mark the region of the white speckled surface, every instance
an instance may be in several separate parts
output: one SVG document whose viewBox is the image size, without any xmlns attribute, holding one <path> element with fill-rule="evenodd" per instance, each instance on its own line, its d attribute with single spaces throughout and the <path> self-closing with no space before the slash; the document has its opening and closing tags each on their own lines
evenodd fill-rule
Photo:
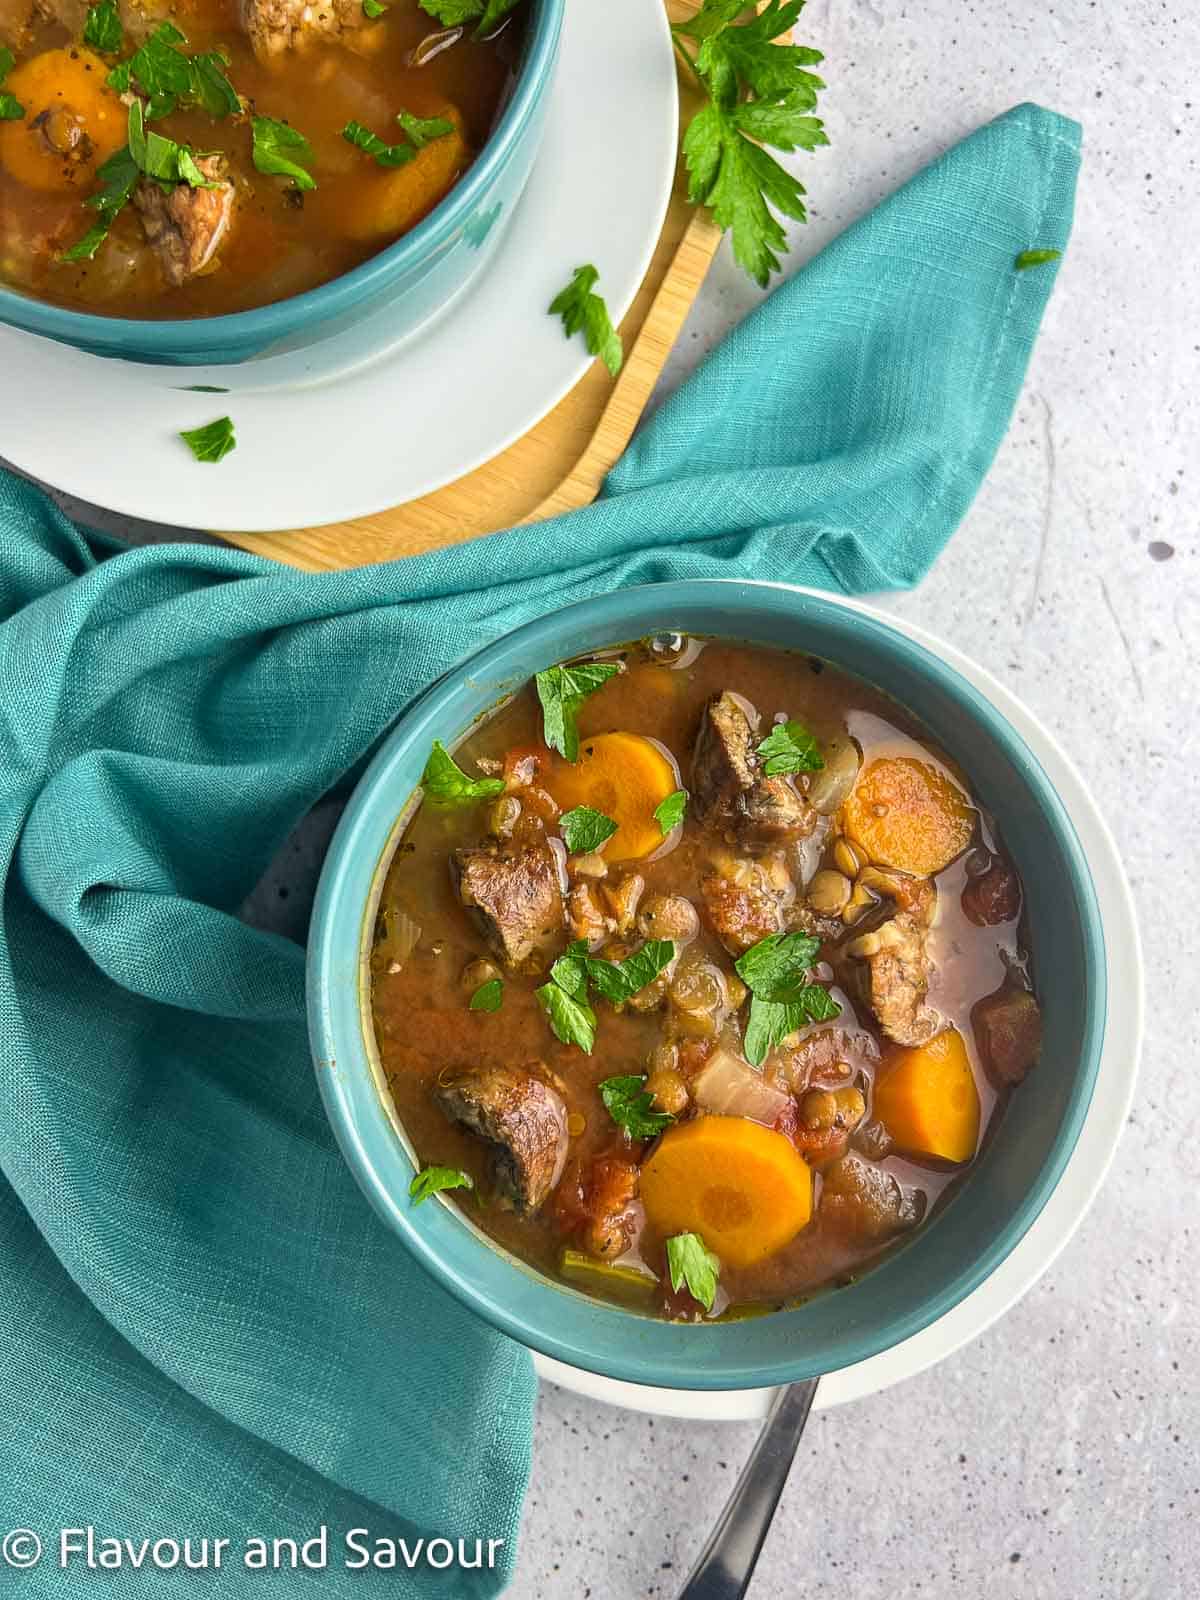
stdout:
<svg viewBox="0 0 1200 1600">
<path fill-rule="evenodd" d="M 1141 916 L 1149 979 L 1149 1025 L 1139 1101 L 1109 1182 L 1077 1238 L 1044 1281 L 991 1332 L 937 1370 L 869 1401 L 813 1418 L 750 1594 L 900 1600 L 957 1595 L 1025 1600 L 1182 1600 L 1195 1594 L 1200 1563 L 1199 1209 L 1200 1031 L 1196 1006 L 1200 727 L 1194 708 L 1200 632 L 1195 480 L 1200 477 L 1200 203 L 1197 178 L 1200 11 L 1180 0 L 993 4 L 809 0 L 805 34 L 827 52 L 829 150 L 801 161 L 815 216 L 796 242 L 794 266 L 940 149 L 1016 101 L 1032 98 L 1082 119 L 1086 138 L 1076 229 L 1011 433 L 976 504 L 934 573 L 918 591 L 884 602 L 967 650 L 1016 690 L 1055 731 L 1095 789 L 1124 850 Z M 540 1404 L 534 1476 L 513 1600 L 622 1600 L 675 1593 L 751 1442 L 753 1429 L 652 1421 L 545 1390 Z M 674 383 L 757 298 L 757 291 L 721 256 L 667 372 Z M 286 855 L 260 898 L 260 913 L 301 932 L 315 836 Z"/>
</svg>

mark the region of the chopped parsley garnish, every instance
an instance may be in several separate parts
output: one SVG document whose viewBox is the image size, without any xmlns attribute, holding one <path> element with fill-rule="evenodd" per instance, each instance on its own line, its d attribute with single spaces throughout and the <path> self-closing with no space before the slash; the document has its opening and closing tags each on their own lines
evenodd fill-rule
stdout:
<svg viewBox="0 0 1200 1600">
<path fill-rule="evenodd" d="M 547 746 L 557 751 L 569 761 L 573 762 L 578 758 L 579 737 L 575 718 L 582 703 L 621 669 L 614 663 L 592 662 L 567 666 L 555 666 L 538 673 L 535 678 L 536 691 L 543 710 L 543 738 Z"/>
<path fill-rule="evenodd" d="M 818 771 L 825 766 L 817 742 L 811 733 L 797 722 L 789 720 L 773 726 L 769 734 L 757 747 L 757 754 L 764 760 L 764 772 L 770 776 L 801 771 Z"/>
<path fill-rule="evenodd" d="M 153 120 L 171 113 L 181 99 L 191 98 L 195 80 L 191 61 L 177 46 L 187 41 L 183 32 L 168 21 L 163 21 L 128 60 L 110 70 L 106 82 L 119 94 L 129 91 L 135 82 L 148 98 L 147 119 Z"/>
<path fill-rule="evenodd" d="M 790 37 L 805 0 L 772 0 L 757 14 L 739 22 L 746 7 L 737 0 L 706 0 L 695 16 L 672 27 L 676 45 L 709 101 L 691 120 L 682 143 L 689 179 L 688 200 L 709 206 L 719 227 L 731 232 L 735 259 L 763 288 L 781 265 L 777 253 L 786 248 L 786 233 L 775 212 L 802 222 L 807 219 L 803 185 L 764 148 L 811 151 L 829 142 L 820 119 L 812 115 L 823 81 L 807 69 L 823 60 L 820 51 L 776 40 Z"/>
<path fill-rule="evenodd" d="M 99 0 L 98 4 L 92 5 L 88 10 L 83 33 L 83 43 L 100 52 L 110 54 L 118 52 L 122 46 L 124 37 L 116 0 Z"/>
<path fill-rule="evenodd" d="M 586 942 L 580 941 L 551 967 L 550 981 L 535 990 L 535 996 L 548 1017 L 552 1031 L 561 1042 L 576 1045 L 590 1056 L 594 1045 L 597 1021 L 595 1012 L 588 1003 L 586 970 L 579 959 L 580 952 L 586 952 Z"/>
<path fill-rule="evenodd" d="M 468 1009 L 472 1011 L 491 1013 L 499 1011 L 503 1000 L 503 981 L 498 977 L 482 983 L 470 997 Z"/>
<path fill-rule="evenodd" d="M 671 940 L 648 940 L 638 950 L 621 961 L 613 962 L 589 956 L 585 960 L 586 975 L 603 997 L 616 1005 L 624 1003 L 653 982 L 675 957 L 675 945 Z"/>
<path fill-rule="evenodd" d="M 1061 259 L 1062 251 L 1055 249 L 1027 249 L 1018 254 L 1014 262 L 1014 270 L 1023 271 L 1035 266 L 1049 263 Z"/>
<path fill-rule="evenodd" d="M 554 1034 L 565 1043 L 576 1043 L 590 1055 L 595 1040 L 596 1016 L 589 1002 L 589 983 L 610 1003 L 621 1004 L 650 984 L 675 957 L 675 947 L 672 941 L 648 941 L 636 952 L 618 963 L 590 956 L 585 940 L 573 942 L 551 968 L 550 981 L 535 992 L 547 1014 Z"/>
<path fill-rule="evenodd" d="M 820 940 L 802 933 L 772 934 L 751 947 L 735 964 L 735 969 L 752 993 L 743 1046 L 746 1059 L 756 1066 L 788 1035 L 810 1022 L 834 1020 L 842 1011 L 825 986 L 808 981 L 808 973 L 820 947 Z"/>
<path fill-rule="evenodd" d="M 636 1139 L 654 1137 L 676 1120 L 672 1114 L 654 1109 L 653 1096 L 645 1089 L 646 1077 L 638 1075 L 610 1077 L 599 1084 L 600 1096 L 613 1121 Z"/>
<path fill-rule="evenodd" d="M 603 997 L 616 1004 L 623 1003 L 651 983 L 675 956 L 675 947 L 672 941 L 648 941 L 637 951 L 618 963 L 589 956 L 586 940 L 573 942 L 551 968 L 550 981 L 534 992 L 550 1021 L 553 1032 L 563 1043 L 576 1044 L 589 1055 L 594 1047 L 597 1018 L 589 1002 L 589 983 L 593 984 Z"/>
<path fill-rule="evenodd" d="M 653 813 L 664 836 L 668 834 L 682 823 L 687 809 L 689 797 L 686 790 L 681 789 L 673 792 L 662 801 Z"/>
<path fill-rule="evenodd" d="M 99 211 L 98 219 L 73 246 L 61 254 L 60 259 L 65 262 L 92 259 L 109 232 L 115 218 L 127 202 L 141 176 L 141 171 L 127 146 L 111 155 L 97 170 L 96 175 L 102 186 L 99 191 L 85 199 L 84 204 Z"/>
<path fill-rule="evenodd" d="M 582 331 L 588 351 L 603 360 L 611 375 L 616 376 L 621 369 L 624 359 L 622 343 L 612 323 L 603 297 L 593 291 L 599 275 L 595 265 L 587 264 L 576 268 L 571 281 L 550 303 L 549 313 L 561 317 L 567 338 Z"/>
<path fill-rule="evenodd" d="M 24 107 L 11 92 L 0 92 L 0 121 L 17 120 L 24 116 Z M 0 83 L 4 80 L 15 64 L 15 56 L 9 47 L 0 47 Z"/>
<path fill-rule="evenodd" d="M 220 48 L 192 56 L 191 61 L 194 82 L 191 97 L 199 106 L 215 119 L 239 114 L 242 108 L 241 99 L 225 72 L 230 60 Z"/>
<path fill-rule="evenodd" d="M 484 37 L 493 32 L 499 24 L 515 7 L 519 0 L 420 0 L 421 8 L 445 27 L 460 27 L 477 20 L 476 37 Z"/>
<path fill-rule="evenodd" d="M 358 121 L 352 120 L 342 130 L 343 139 L 373 157 L 378 164 L 387 167 L 399 167 L 412 160 L 416 153 L 432 141 L 454 132 L 454 124 L 446 118 L 419 118 L 406 111 L 401 111 L 396 118 L 406 136 L 407 142 L 389 144 Z"/>
<path fill-rule="evenodd" d="M 455 131 L 454 123 L 443 117 L 420 118 L 402 109 L 396 119 L 412 144 L 419 150 L 434 140 L 447 136 Z"/>
<path fill-rule="evenodd" d="M 421 785 L 426 799 L 437 805 L 459 805 L 497 796 L 504 791 L 504 781 L 498 777 L 470 778 L 457 764 L 441 742 L 434 740 L 421 780 Z"/>
<path fill-rule="evenodd" d="M 342 137 L 351 144 L 373 158 L 379 165 L 387 167 L 399 167 L 412 160 L 416 153 L 416 146 L 407 142 L 389 144 L 357 121 L 352 120 L 342 129 Z"/>
<path fill-rule="evenodd" d="M 409 1192 L 413 1205 L 418 1205 L 439 1191 L 461 1188 L 474 1189 L 474 1183 L 470 1175 L 461 1170 L 442 1166 L 429 1166 L 421 1170 L 410 1183 Z"/>
<path fill-rule="evenodd" d="M 365 16 L 370 20 L 377 20 L 386 14 L 388 7 L 377 0 L 362 0 L 362 9 Z"/>
<path fill-rule="evenodd" d="M 217 184 L 206 177 L 197 165 L 192 149 L 145 127 L 145 114 L 141 100 L 134 98 L 128 108 L 128 151 L 134 163 L 143 174 L 164 184 L 185 182 L 192 187 L 215 188 Z"/>
<path fill-rule="evenodd" d="M 706 1311 L 711 1311 L 715 1298 L 720 1266 L 717 1256 L 707 1249 L 699 1235 L 695 1233 L 683 1233 L 666 1240 L 666 1254 L 672 1289 L 677 1292 L 683 1286 Z"/>
<path fill-rule="evenodd" d="M 230 417 L 225 416 L 196 429 L 183 431 L 179 435 L 188 446 L 197 461 L 203 463 L 218 463 L 237 446 L 233 423 Z"/>
<path fill-rule="evenodd" d="M 569 851 L 573 854 L 583 854 L 595 851 L 618 831 L 618 824 L 603 813 L 588 806 L 579 806 L 563 814 L 559 819 L 561 832 Z"/>
<path fill-rule="evenodd" d="M 312 163 L 313 151 L 307 138 L 291 125 L 270 117 L 255 115 L 252 120 L 252 158 L 255 169 L 265 174 L 290 177 L 298 189 L 308 191 L 316 189 L 317 184 L 303 163 Z"/>
</svg>

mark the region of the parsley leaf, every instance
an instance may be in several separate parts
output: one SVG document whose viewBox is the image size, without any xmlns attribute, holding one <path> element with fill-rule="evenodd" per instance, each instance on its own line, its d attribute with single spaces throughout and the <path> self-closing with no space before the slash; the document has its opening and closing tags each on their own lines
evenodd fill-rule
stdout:
<svg viewBox="0 0 1200 1600">
<path fill-rule="evenodd" d="M 824 81 L 806 69 L 822 60 L 820 51 L 777 40 L 791 33 L 805 0 L 770 0 L 760 13 L 739 22 L 745 7 L 730 0 L 705 0 L 697 15 L 673 28 L 677 47 L 708 96 L 708 103 L 691 119 L 682 144 L 689 177 L 688 200 L 709 206 L 719 227 L 731 233 L 735 258 L 762 287 L 781 266 L 777 252 L 786 248 L 786 233 L 776 213 L 802 222 L 807 219 L 803 185 L 763 147 L 811 151 L 829 142 L 819 119 L 811 115 Z M 688 39 L 697 46 L 693 57 L 679 40 Z"/>
<path fill-rule="evenodd" d="M 127 202 L 142 174 L 127 145 L 112 155 L 97 169 L 96 176 L 102 185 L 100 190 L 85 199 L 84 204 L 99 211 L 99 218 L 75 244 L 61 254 L 60 259 L 65 262 L 92 259 L 109 232 L 115 218 Z"/>
<path fill-rule="evenodd" d="M 568 849 L 573 854 L 589 853 L 596 850 L 617 832 L 618 824 L 598 810 L 585 806 L 579 806 L 563 814 L 560 818 L 560 828 Z"/>
<path fill-rule="evenodd" d="M 765 999 L 753 994 L 743 1042 L 743 1050 L 747 1060 L 754 1066 L 760 1066 L 768 1054 L 790 1035 L 808 1023 L 832 1020 L 841 1014 L 841 1007 L 821 984 L 804 984 L 780 999 Z"/>
<path fill-rule="evenodd" d="M 623 366 L 624 355 L 620 338 L 613 326 L 604 299 L 592 290 L 599 276 L 596 266 L 589 264 L 576 268 L 571 282 L 554 298 L 549 307 L 550 314 L 561 316 L 567 338 L 582 330 L 588 351 L 603 360 L 611 375 L 616 376 Z"/>
<path fill-rule="evenodd" d="M 546 744 L 573 763 L 578 757 L 579 736 L 576 724 L 576 714 L 584 701 L 620 670 L 617 664 L 592 662 L 577 665 L 552 667 L 535 675 L 535 686 L 543 711 L 543 736 Z"/>
<path fill-rule="evenodd" d="M 535 996 L 547 1014 L 553 1032 L 559 1040 L 567 1044 L 576 1044 L 587 1054 L 591 1054 L 594 1045 L 597 1019 L 595 1013 L 586 1000 L 577 997 L 553 979 L 552 971 L 552 980 L 535 990 Z M 561 963 L 556 963 L 555 971 Z"/>
<path fill-rule="evenodd" d="M 1049 263 L 1061 259 L 1062 251 L 1055 249 L 1027 249 L 1018 254 L 1014 262 L 1014 270 L 1023 271 L 1035 266 Z"/>
<path fill-rule="evenodd" d="M 190 98 L 216 120 L 241 113 L 242 101 L 225 72 L 230 60 L 219 48 L 192 56 L 193 84 Z"/>
<path fill-rule="evenodd" d="M 373 157 L 379 165 L 387 167 L 399 167 L 412 160 L 416 153 L 416 147 L 406 141 L 390 145 L 357 121 L 351 119 L 342 130 L 342 137 L 349 143 Z"/>
<path fill-rule="evenodd" d="M 482 16 L 484 8 L 483 0 L 419 0 L 422 9 L 445 27 L 451 28 L 461 26 Z"/>
<path fill-rule="evenodd" d="M 472 1011 L 491 1013 L 499 1011 L 503 1000 L 503 981 L 498 977 L 485 982 L 476 989 L 470 998 L 468 1008 Z"/>
<path fill-rule="evenodd" d="M 705 1246 L 701 1237 L 695 1233 L 683 1233 L 666 1240 L 666 1253 L 672 1289 L 677 1291 L 683 1286 L 706 1311 L 711 1311 L 715 1298 L 720 1266 L 718 1258 Z"/>
<path fill-rule="evenodd" d="M 578 1044 L 589 1055 L 594 1047 L 597 1018 L 589 1002 L 589 982 L 593 983 L 602 996 L 614 1003 L 622 1003 L 653 981 L 674 957 L 675 947 L 672 941 L 649 941 L 622 962 L 609 962 L 589 955 L 585 939 L 572 943 L 551 969 L 550 981 L 534 992 L 548 1016 L 554 1033 L 562 1042 Z"/>
<path fill-rule="evenodd" d="M 686 790 L 681 789 L 673 792 L 662 801 L 653 813 L 664 836 L 668 834 L 682 823 L 687 809 L 689 797 Z"/>
<path fill-rule="evenodd" d="M 487 0 L 480 22 L 476 31 L 477 37 L 486 37 L 496 30 L 499 24 L 518 4 L 520 0 Z"/>
<path fill-rule="evenodd" d="M 671 940 L 649 940 L 631 955 L 616 963 L 589 956 L 584 959 L 585 974 L 603 997 L 614 1004 L 624 1003 L 654 981 L 675 957 L 675 945 Z"/>
<path fill-rule="evenodd" d="M 170 22 L 162 22 L 130 58 L 110 71 L 106 81 L 118 94 L 128 91 L 134 79 L 151 101 L 148 114 L 151 118 L 170 114 L 179 99 L 191 97 L 194 82 L 192 62 L 177 46 L 186 41 L 186 36 Z"/>
<path fill-rule="evenodd" d="M 673 1114 L 653 1109 L 653 1096 L 645 1089 L 646 1077 L 638 1075 L 609 1077 L 598 1085 L 600 1096 L 613 1121 L 636 1139 L 654 1137 L 676 1120 Z"/>
<path fill-rule="evenodd" d="M 252 158 L 255 168 L 264 174 L 290 177 L 299 190 L 316 190 L 317 184 L 303 163 L 312 163 L 313 151 L 306 137 L 287 123 L 270 117 L 255 115 L 252 120 Z"/>
<path fill-rule="evenodd" d="M 757 747 L 756 753 L 764 760 L 764 772 L 770 776 L 801 771 L 818 771 L 824 767 L 824 761 L 814 736 L 799 723 L 790 720 L 773 726 L 769 734 Z"/>
<path fill-rule="evenodd" d="M 396 119 L 411 143 L 417 150 L 421 149 L 434 140 L 452 134 L 455 130 L 454 123 L 443 117 L 421 118 L 403 109 Z"/>
<path fill-rule="evenodd" d="M 782 1040 L 808 1022 L 833 1020 L 842 1010 L 823 985 L 804 981 L 821 945 L 818 939 L 802 933 L 772 934 L 751 947 L 735 964 L 735 969 L 752 993 L 743 1046 L 745 1058 L 757 1067 Z"/>
<path fill-rule="evenodd" d="M 429 1166 L 422 1169 L 410 1183 L 409 1192 L 413 1205 L 417 1206 L 439 1191 L 461 1188 L 474 1189 L 474 1184 L 471 1176 L 461 1170 L 442 1166 Z"/>
<path fill-rule="evenodd" d="M 385 15 L 388 7 L 377 0 L 362 0 L 362 9 L 365 16 L 370 20 L 376 20 Z"/>
<path fill-rule="evenodd" d="M 819 951 L 820 941 L 814 936 L 797 932 L 769 935 L 748 949 L 735 963 L 735 971 L 753 994 L 772 999 L 779 991 L 789 988 L 808 971 Z"/>
<path fill-rule="evenodd" d="M 218 463 L 237 446 L 231 417 L 225 416 L 199 428 L 183 431 L 179 435 L 188 446 L 197 461 L 203 463 Z"/>
<path fill-rule="evenodd" d="M 194 188 L 217 188 L 219 184 L 207 178 L 197 165 L 191 149 L 152 130 L 147 131 L 144 124 L 146 114 L 140 99 L 134 98 L 128 108 L 128 152 L 135 165 L 147 176 L 163 184 L 183 182 Z"/>
<path fill-rule="evenodd" d="M 420 0 L 421 8 L 445 27 L 459 27 L 478 19 L 476 37 L 484 37 L 493 32 L 503 20 L 515 7 L 519 0 Z"/>
<path fill-rule="evenodd" d="M 471 778 L 457 765 L 441 741 L 434 740 L 421 780 L 421 785 L 426 799 L 437 805 L 456 805 L 496 796 L 504 791 L 504 781 L 497 777 Z"/>
<path fill-rule="evenodd" d="M 0 92 L 0 121 L 17 120 L 24 116 L 24 107 L 11 92 Z M 0 47 L 0 83 L 4 80 L 15 64 L 15 56 L 9 47 Z"/>
<path fill-rule="evenodd" d="M 91 6 L 88 11 L 83 32 L 83 43 L 102 53 L 115 53 L 121 49 L 124 37 L 116 0 L 100 0 L 97 4 Z"/>
</svg>

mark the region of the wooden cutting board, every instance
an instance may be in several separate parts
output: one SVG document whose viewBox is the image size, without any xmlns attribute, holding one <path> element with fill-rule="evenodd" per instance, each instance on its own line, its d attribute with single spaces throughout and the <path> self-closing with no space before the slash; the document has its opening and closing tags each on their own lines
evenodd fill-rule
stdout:
<svg viewBox="0 0 1200 1600">
<path fill-rule="evenodd" d="M 615 381 L 597 360 L 575 387 L 536 427 L 491 461 L 430 495 L 373 515 L 324 526 L 262 534 L 222 533 L 220 537 L 245 549 L 312 571 L 352 567 L 398 558 L 581 507 L 594 499 L 606 474 L 622 454 L 640 418 L 715 253 L 721 235 L 707 214 L 688 204 L 679 173 L 651 266 L 620 329 L 627 358 Z M 699 103 L 693 83 L 680 73 L 680 111 L 685 123 Z M 695 0 L 667 0 L 667 10 L 675 21 L 696 9 Z"/>
</svg>

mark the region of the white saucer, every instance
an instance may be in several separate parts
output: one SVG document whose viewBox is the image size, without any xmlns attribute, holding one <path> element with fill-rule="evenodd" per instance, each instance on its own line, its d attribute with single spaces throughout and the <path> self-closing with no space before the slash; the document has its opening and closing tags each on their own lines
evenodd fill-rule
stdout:
<svg viewBox="0 0 1200 1600">
<path fill-rule="evenodd" d="M 1108 1170 L 1132 1103 L 1143 1025 L 1143 967 L 1134 907 L 1116 844 L 1080 775 L 1046 729 L 1001 683 L 952 647 L 910 623 L 839 597 L 839 601 L 880 619 L 930 649 L 985 695 L 1021 734 L 1051 780 L 1074 822 L 1092 873 L 1104 927 L 1109 995 L 1121 998 L 1109 1011 L 1100 1067 L 1090 1109 L 1075 1150 L 1053 1195 L 1023 1239 L 990 1277 L 946 1315 L 906 1341 L 867 1360 L 822 1377 L 814 1405 L 821 1410 L 869 1395 L 928 1369 L 980 1334 L 1026 1293 L 1057 1257 L 1085 1216 Z M 762 1420 L 774 1389 L 701 1392 L 646 1386 L 600 1377 L 535 1353 L 534 1366 L 542 1378 L 586 1397 L 653 1414 L 705 1421 Z"/>
<path fill-rule="evenodd" d="M 568 5 L 560 60 L 542 147 L 528 186 L 492 259 L 450 310 L 400 344 L 389 341 L 387 310 L 318 345 L 236 366 L 165 367 L 106 360 L 0 325 L 0 448 L 16 466 L 68 493 L 114 511 L 172 525 L 223 530 L 269 531 L 365 516 L 427 494 L 499 453 L 540 420 L 576 383 L 592 361 L 579 337 L 568 340 L 546 308 L 578 264 L 594 262 L 614 321 L 625 314 L 645 274 L 661 230 L 675 172 L 678 110 L 674 59 L 663 0 L 582 0 Z M 176 434 L 226 413 L 234 418 L 239 448 L 217 465 L 195 463 Z M 226 387 L 230 394 L 188 394 L 192 383 Z"/>
</svg>

